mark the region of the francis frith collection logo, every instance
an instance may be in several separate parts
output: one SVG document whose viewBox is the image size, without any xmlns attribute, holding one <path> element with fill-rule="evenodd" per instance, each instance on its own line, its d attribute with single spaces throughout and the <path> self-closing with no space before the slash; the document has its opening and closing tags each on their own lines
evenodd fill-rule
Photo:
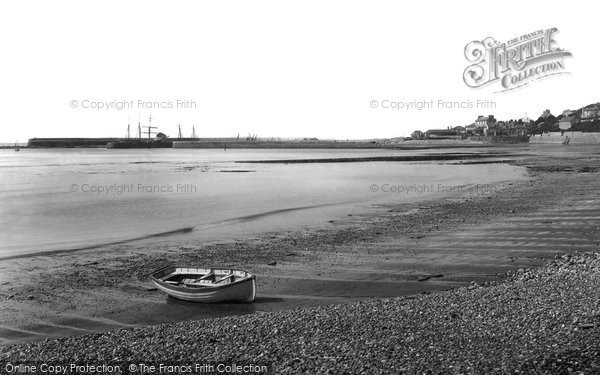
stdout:
<svg viewBox="0 0 600 375">
<path fill-rule="evenodd" d="M 559 48 L 555 38 L 558 28 L 550 28 L 543 30 L 538 30 L 504 42 L 500 42 L 491 37 L 486 38 L 480 41 L 473 41 L 465 46 L 464 54 L 470 65 L 465 70 L 463 76 L 464 81 L 469 87 L 477 88 L 496 83 L 500 86 L 499 92 L 516 89 L 542 78 L 568 73 L 565 69 L 564 57 L 573 56 L 569 51 Z"/>
</svg>

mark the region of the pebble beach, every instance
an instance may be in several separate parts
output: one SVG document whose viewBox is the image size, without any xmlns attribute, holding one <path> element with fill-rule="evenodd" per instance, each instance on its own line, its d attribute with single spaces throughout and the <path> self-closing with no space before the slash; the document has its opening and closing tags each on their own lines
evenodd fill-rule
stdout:
<svg viewBox="0 0 600 375">
<path fill-rule="evenodd" d="M 89 363 L 119 366 L 127 372 L 130 365 L 167 363 L 173 366 L 194 366 L 198 364 L 235 364 L 268 373 L 465 374 L 594 374 L 600 371 L 600 252 L 560 256 L 537 269 L 521 269 L 506 276 L 505 280 L 487 285 L 475 284 L 447 292 L 286 311 L 153 326 L 5 347 L 0 350 L 0 360 L 4 363 Z"/>
</svg>

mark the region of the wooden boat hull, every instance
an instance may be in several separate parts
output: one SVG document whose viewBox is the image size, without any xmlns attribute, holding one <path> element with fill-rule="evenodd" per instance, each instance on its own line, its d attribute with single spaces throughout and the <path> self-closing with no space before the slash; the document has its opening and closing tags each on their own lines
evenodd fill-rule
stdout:
<svg viewBox="0 0 600 375">
<path fill-rule="evenodd" d="M 230 283 L 222 285 L 216 285 L 210 282 L 209 286 L 201 285 L 187 285 L 183 283 L 174 284 L 170 279 L 181 279 L 187 276 L 202 276 L 213 270 L 209 269 L 202 269 L 179 267 L 167 267 L 151 273 L 151 279 L 158 289 L 177 299 L 194 302 L 210 303 L 229 302 L 253 302 L 256 295 L 256 283 L 255 276 L 244 271 L 234 270 L 216 270 L 226 274 L 222 271 L 228 271 L 235 272 L 235 276 L 240 276 L 234 281 Z"/>
</svg>

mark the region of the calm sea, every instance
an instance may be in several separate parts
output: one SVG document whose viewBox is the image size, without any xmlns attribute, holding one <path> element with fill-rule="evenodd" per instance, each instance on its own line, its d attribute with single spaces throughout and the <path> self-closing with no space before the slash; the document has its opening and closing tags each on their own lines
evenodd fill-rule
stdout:
<svg viewBox="0 0 600 375">
<path fill-rule="evenodd" d="M 504 164 L 472 165 L 453 165 L 434 162 L 420 163 L 390 162 L 286 164 L 253 164 L 235 162 L 247 160 L 320 158 L 397 155 L 433 151 L 335 150 L 237 150 L 169 149 L 135 150 L 81 149 L 22 149 L 20 153 L 10 149 L 1 149 L 0 157 L 0 258 L 33 253 L 94 247 L 122 241 L 134 241 L 159 236 L 176 242 L 180 238 L 197 241 L 250 235 L 267 231 L 293 230 L 298 228 L 328 225 L 329 221 L 375 210 L 383 204 L 416 202 L 456 194 L 461 186 L 477 184 L 490 185 L 524 176 L 522 170 Z"/>
</svg>

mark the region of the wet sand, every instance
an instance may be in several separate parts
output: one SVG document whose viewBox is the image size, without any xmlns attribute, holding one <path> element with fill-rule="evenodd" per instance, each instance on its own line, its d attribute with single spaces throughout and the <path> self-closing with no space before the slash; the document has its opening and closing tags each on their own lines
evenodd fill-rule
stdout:
<svg viewBox="0 0 600 375">
<path fill-rule="evenodd" d="M 530 179 L 523 181 L 508 182 L 489 191 L 474 189 L 447 198 L 414 204 L 385 205 L 372 215 L 354 215 L 305 230 L 263 234 L 254 238 L 235 238 L 219 243 L 199 244 L 190 239 L 171 237 L 158 237 L 138 242 L 76 252 L 12 259 L 0 261 L 0 294 L 3 299 L 0 310 L 0 336 L 3 344 L 110 330 L 115 328 L 270 311 L 447 290 L 468 284 L 472 281 L 489 281 L 501 278 L 506 271 L 541 264 L 544 259 L 560 253 L 598 249 L 600 245 L 600 201 L 597 194 L 600 183 L 600 175 L 593 168 L 598 165 L 598 154 L 589 154 L 586 159 L 575 153 L 553 157 L 532 153 L 527 157 L 514 157 L 512 163 L 528 168 Z M 256 304 L 197 305 L 174 300 L 157 291 L 148 280 L 148 273 L 162 265 L 175 264 L 207 264 L 248 269 L 257 275 L 259 291 Z"/>
</svg>

